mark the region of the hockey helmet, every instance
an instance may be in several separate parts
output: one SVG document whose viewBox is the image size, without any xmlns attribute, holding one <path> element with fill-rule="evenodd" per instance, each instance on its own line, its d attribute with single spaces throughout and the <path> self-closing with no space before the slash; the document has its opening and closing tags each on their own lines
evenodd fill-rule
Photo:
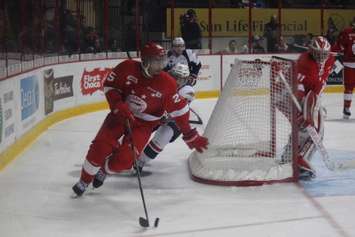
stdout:
<svg viewBox="0 0 355 237">
<path fill-rule="evenodd" d="M 142 68 L 145 76 L 150 78 L 151 77 L 160 73 L 166 65 L 167 62 L 166 53 L 165 49 L 160 45 L 152 42 L 147 42 L 149 43 L 145 44 L 141 51 Z"/>
<path fill-rule="evenodd" d="M 189 68 L 188 65 L 183 64 L 181 63 L 177 63 L 173 68 L 169 70 L 169 74 L 175 78 L 177 82 L 178 85 L 181 86 L 187 83 L 187 79 L 190 74 Z"/>
<path fill-rule="evenodd" d="M 182 37 L 178 37 L 174 38 L 174 39 L 172 43 L 173 49 L 177 55 L 181 55 L 185 49 L 185 42 Z"/>
<path fill-rule="evenodd" d="M 321 36 L 316 36 L 318 37 L 314 37 L 309 45 L 309 48 L 311 53 L 313 57 L 317 62 L 322 64 L 323 63 L 326 61 L 330 53 L 331 47 L 330 43 L 328 41 L 325 37 Z"/>
</svg>

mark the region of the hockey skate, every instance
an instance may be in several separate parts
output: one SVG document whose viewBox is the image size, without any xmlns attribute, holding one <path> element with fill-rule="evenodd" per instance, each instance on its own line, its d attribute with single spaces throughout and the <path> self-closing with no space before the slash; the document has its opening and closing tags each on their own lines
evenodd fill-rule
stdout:
<svg viewBox="0 0 355 237">
<path fill-rule="evenodd" d="M 102 167 L 96 174 L 93 181 L 92 185 L 94 188 L 98 188 L 103 185 L 105 179 L 107 175 L 105 171 L 104 171 Z"/>
<path fill-rule="evenodd" d="M 72 188 L 72 189 L 74 192 L 78 197 L 82 196 L 82 195 L 85 191 L 88 186 L 89 185 L 84 182 L 80 180 L 80 181 L 75 184 Z"/>
<path fill-rule="evenodd" d="M 349 119 L 351 115 L 351 113 L 349 108 L 344 108 L 343 111 L 343 118 L 345 119 Z"/>
<path fill-rule="evenodd" d="M 316 177 L 316 175 L 314 171 L 313 170 L 305 169 L 302 167 L 300 167 L 299 170 L 299 180 L 304 181 L 309 181 Z"/>
<path fill-rule="evenodd" d="M 306 181 L 308 181 L 316 177 L 316 173 L 314 169 L 312 167 L 309 161 L 308 161 L 301 157 L 300 156 L 298 160 L 299 174 L 299 180 Z"/>
</svg>

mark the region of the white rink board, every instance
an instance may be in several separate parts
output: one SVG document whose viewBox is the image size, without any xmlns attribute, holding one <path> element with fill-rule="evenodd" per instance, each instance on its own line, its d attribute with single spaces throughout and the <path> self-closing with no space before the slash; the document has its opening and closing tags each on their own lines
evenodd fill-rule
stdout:
<svg viewBox="0 0 355 237">
<path fill-rule="evenodd" d="M 52 113 L 81 105 L 104 101 L 105 99 L 102 89 L 102 83 L 105 77 L 110 70 L 125 59 L 112 59 L 108 60 L 101 60 L 74 62 L 55 64 L 48 66 L 43 66 L 21 74 L 16 75 L 0 81 L 0 93 L 2 104 L 2 126 L 1 130 L 2 136 L 0 142 L 0 152 L 4 151 L 11 144 L 25 133 L 30 130 L 47 116 Z M 272 55 L 199 55 L 202 65 L 199 76 L 199 80 L 195 88 L 196 92 L 211 91 L 219 91 L 221 88 L 230 71 L 230 66 L 236 58 L 248 60 L 254 60 L 258 58 L 264 60 L 270 59 Z M 13 100 L 4 105 L 3 103 L 5 95 L 10 90 L 13 95 Z M 58 58 L 46 58 L 40 62 L 37 59 L 36 65 L 40 65 L 47 61 L 54 63 L 58 63 Z M 280 56 L 296 59 L 299 54 L 283 54 Z M 11 114 L 11 118 L 4 120 L 4 109 Z"/>
</svg>

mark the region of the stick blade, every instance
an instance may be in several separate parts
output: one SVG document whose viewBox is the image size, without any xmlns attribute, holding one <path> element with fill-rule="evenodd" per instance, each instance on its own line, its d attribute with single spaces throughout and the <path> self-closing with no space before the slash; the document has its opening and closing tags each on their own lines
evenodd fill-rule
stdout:
<svg viewBox="0 0 355 237">
<path fill-rule="evenodd" d="M 149 227 L 149 223 L 148 220 L 142 217 L 139 217 L 139 224 L 143 227 Z"/>
<path fill-rule="evenodd" d="M 156 218 L 154 223 L 154 227 L 157 228 L 159 224 L 159 220 L 161 219 L 157 218 Z"/>
</svg>

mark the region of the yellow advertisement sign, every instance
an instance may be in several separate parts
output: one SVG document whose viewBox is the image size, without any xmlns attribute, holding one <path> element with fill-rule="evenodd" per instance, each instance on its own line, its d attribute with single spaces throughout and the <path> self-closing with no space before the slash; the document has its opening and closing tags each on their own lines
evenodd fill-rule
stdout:
<svg viewBox="0 0 355 237">
<path fill-rule="evenodd" d="M 330 23 L 331 25 L 331 21 L 334 23 L 338 32 L 345 28 L 346 27 L 350 26 L 350 24 L 355 17 L 355 12 L 352 8 L 352 10 L 350 10 L 329 9 L 328 9 L 324 11 L 324 32 L 325 34 L 327 30 Z"/>
<path fill-rule="evenodd" d="M 217 37 L 233 37 L 248 36 L 249 30 L 249 9 L 245 8 L 230 9 L 224 8 L 216 8 L 212 10 L 212 36 Z M 281 25 L 282 35 L 303 35 L 309 33 L 316 35 L 321 35 L 321 9 L 281 9 Z M 278 9 L 258 9 L 252 9 L 252 21 L 251 25 L 253 34 L 263 35 L 265 24 L 269 22 L 272 15 L 278 15 Z M 344 24 L 344 22 L 348 21 L 354 17 L 354 10 L 329 9 L 324 11 L 324 20 L 331 16 L 337 21 L 339 26 Z M 195 9 L 197 16 L 199 25 L 200 25 L 203 36 L 207 37 L 209 33 L 209 27 L 208 8 L 197 8 Z M 174 11 L 174 31 L 175 36 L 180 36 L 180 17 L 187 12 L 188 8 L 176 8 Z M 167 36 L 171 37 L 171 10 L 167 8 Z"/>
</svg>

